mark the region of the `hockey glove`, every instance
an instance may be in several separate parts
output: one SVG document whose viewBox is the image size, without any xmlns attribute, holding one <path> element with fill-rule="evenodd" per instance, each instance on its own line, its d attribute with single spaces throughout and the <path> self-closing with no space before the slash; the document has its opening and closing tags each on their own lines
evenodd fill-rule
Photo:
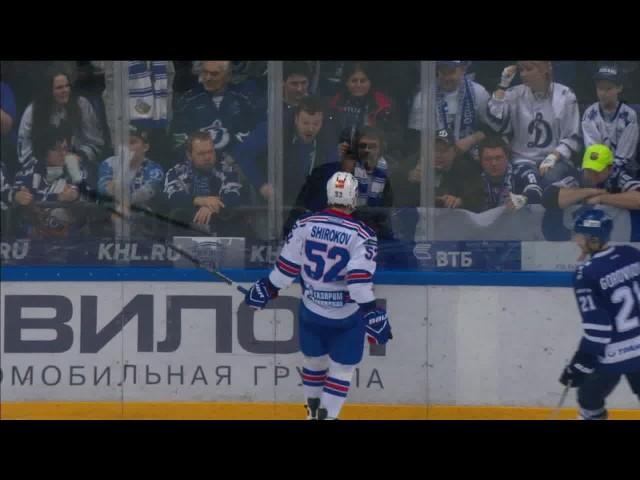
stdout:
<svg viewBox="0 0 640 480">
<path fill-rule="evenodd" d="M 272 284 L 268 278 L 264 278 L 257 281 L 245 295 L 245 302 L 248 306 L 257 310 L 262 309 L 266 306 L 269 300 L 275 299 L 278 295 L 278 289 Z"/>
<path fill-rule="evenodd" d="M 374 305 L 370 308 L 365 310 L 363 316 L 365 324 L 365 337 L 370 344 L 386 344 L 389 339 L 393 338 L 387 312 L 383 308 L 378 308 Z"/>
<path fill-rule="evenodd" d="M 570 364 L 564 370 L 559 380 L 561 384 L 567 386 L 571 382 L 571 387 L 579 387 L 584 383 L 586 376 L 593 373 L 598 363 L 597 356 L 579 351 L 574 356 Z"/>
</svg>

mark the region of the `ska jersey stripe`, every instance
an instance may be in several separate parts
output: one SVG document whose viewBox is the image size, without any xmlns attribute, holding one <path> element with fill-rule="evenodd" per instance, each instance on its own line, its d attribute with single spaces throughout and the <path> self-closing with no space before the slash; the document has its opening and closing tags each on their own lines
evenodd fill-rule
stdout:
<svg viewBox="0 0 640 480">
<path fill-rule="evenodd" d="M 285 259 L 284 257 L 280 256 L 277 261 L 276 264 L 277 269 L 286 276 L 294 278 L 298 276 L 300 272 L 300 266 L 297 265 Z"/>
<path fill-rule="evenodd" d="M 308 386 L 321 387 L 324 385 L 326 377 L 327 370 L 321 371 L 313 371 L 303 368 L 303 372 L 302 376 L 303 378 L 303 384 Z"/>
<path fill-rule="evenodd" d="M 353 270 L 348 273 L 346 278 L 348 284 L 366 283 L 370 283 L 372 280 L 372 274 L 365 270 Z"/>
<path fill-rule="evenodd" d="M 325 383 L 324 391 L 330 394 L 341 397 L 346 397 L 348 393 L 350 382 L 345 381 L 333 378 L 334 377 L 328 377 Z"/>
</svg>

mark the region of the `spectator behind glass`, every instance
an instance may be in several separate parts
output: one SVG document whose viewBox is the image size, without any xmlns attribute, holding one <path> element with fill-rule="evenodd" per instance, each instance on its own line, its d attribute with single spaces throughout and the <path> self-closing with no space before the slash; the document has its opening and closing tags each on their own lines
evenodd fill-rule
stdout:
<svg viewBox="0 0 640 480">
<path fill-rule="evenodd" d="M 288 206 L 294 205 L 296 197 L 308 176 L 316 166 L 337 161 L 337 142 L 333 129 L 325 128 L 325 116 L 323 103 L 318 97 L 308 96 L 300 101 L 294 117 L 294 130 L 289 138 L 284 138 L 284 157 L 283 161 L 284 177 L 283 205 Z"/>
<path fill-rule="evenodd" d="M 153 157 L 167 157 L 169 145 L 166 136 L 169 124 L 173 115 L 173 85 L 175 77 L 175 67 L 173 61 L 128 61 L 129 119 L 131 123 L 149 132 L 150 140 L 154 146 Z M 115 142 L 115 122 L 114 115 L 115 109 L 113 96 L 114 80 L 114 61 L 92 61 L 92 66 L 104 74 L 104 89 L 102 96 L 111 142 Z"/>
<path fill-rule="evenodd" d="M 207 132 L 193 132 L 186 141 L 186 160 L 170 169 L 165 176 L 164 194 L 172 211 L 170 217 L 183 223 L 195 225 L 206 233 L 221 235 L 244 235 L 243 221 L 239 212 L 234 212 L 234 207 L 240 206 L 242 186 L 232 166 L 222 166 L 218 161 L 213 141 Z"/>
<path fill-rule="evenodd" d="M 503 71 L 500 82 L 489 102 L 489 110 L 488 121 L 498 134 L 512 136 L 510 144 L 513 154 L 513 164 L 526 163 L 537 169 L 544 185 L 550 184 L 564 177 L 572 166 L 572 158 L 582 146 L 578 105 L 575 95 L 569 87 L 553 82 L 551 61 L 521 61 L 516 65 L 507 66 Z M 523 84 L 509 88 L 518 70 Z"/>
<path fill-rule="evenodd" d="M 309 95 L 309 87 L 311 74 L 308 63 L 303 61 L 286 61 L 283 66 L 283 132 L 290 132 L 293 126 L 296 108 L 302 99 Z"/>
<path fill-rule="evenodd" d="M 331 116 L 335 123 L 337 132 L 353 126 L 360 128 L 364 126 L 375 127 L 383 131 L 387 140 L 388 150 L 392 152 L 400 148 L 402 140 L 402 128 L 397 120 L 392 100 L 384 93 L 373 86 L 368 64 L 364 62 L 353 62 L 346 65 L 344 70 L 342 91 L 336 94 L 329 102 L 329 108 Z"/>
<path fill-rule="evenodd" d="M 70 132 L 66 129 L 48 127 L 35 140 L 32 166 L 22 170 L 16 174 L 12 195 L 14 204 L 21 207 L 22 227 L 31 238 L 66 238 L 72 233 L 77 233 L 87 220 L 85 209 L 87 205 L 86 200 L 92 196 L 87 186 L 86 181 L 88 175 L 86 169 L 74 164 L 71 168 L 69 161 L 71 138 Z M 44 205 L 43 202 L 58 202 L 62 205 L 54 206 Z"/>
<path fill-rule="evenodd" d="M 14 94 L 8 84 L 0 81 L 0 157 L 4 162 L 8 172 L 15 172 L 17 165 L 16 156 L 17 134 L 16 106 Z"/>
<path fill-rule="evenodd" d="M 326 183 L 337 171 L 344 171 L 353 174 L 358 181 L 357 209 L 353 212 L 354 217 L 363 221 L 375 231 L 379 239 L 391 239 L 393 236 L 389 220 L 389 209 L 393 204 L 393 194 L 388 175 L 387 162 L 383 155 L 384 149 L 384 136 L 380 130 L 370 127 L 365 127 L 354 133 L 351 146 L 348 142 L 342 142 L 338 147 L 340 154 L 340 161 L 326 163 L 315 168 L 307 178 L 296 200 L 296 206 L 285 225 L 285 235 L 301 213 L 305 211 L 317 211 L 327 207 Z M 342 137 L 349 138 L 345 131 Z"/>
<path fill-rule="evenodd" d="M 586 149 L 583 158 L 581 171 L 572 166 L 565 177 L 544 189 L 543 204 L 547 210 L 562 209 L 575 204 L 584 203 L 591 205 L 606 205 L 623 209 L 636 210 L 640 209 L 640 181 L 633 179 L 626 171 L 619 169 L 614 169 L 614 155 L 610 148 L 602 144 L 593 144 Z"/>
<path fill-rule="evenodd" d="M 42 89 L 38 91 L 35 100 L 26 109 L 21 120 L 18 135 L 18 158 L 21 170 L 27 170 L 33 167 L 34 159 L 34 143 L 52 127 L 61 127 L 71 132 L 71 140 L 65 162 L 71 161 L 86 169 L 91 183 L 95 181 L 98 163 L 101 159 L 105 144 L 102 132 L 95 112 L 89 101 L 74 94 L 68 75 L 61 70 L 55 69 L 46 76 Z"/>
<path fill-rule="evenodd" d="M 6 173 L 4 162 L 0 158 L 0 211 L 4 212 L 9 208 L 10 200 L 10 184 L 9 179 Z"/>
<path fill-rule="evenodd" d="M 508 145 L 499 137 L 487 137 L 479 146 L 480 163 L 482 170 L 481 176 L 484 182 L 485 192 L 486 208 L 490 209 L 504 205 L 508 211 L 516 211 L 528 204 L 540 204 L 542 200 L 542 190 L 538 183 L 538 179 L 536 171 L 526 164 L 512 166 L 510 162 Z"/>
<path fill-rule="evenodd" d="M 131 125 L 129 132 L 129 149 L 130 157 L 127 162 L 121 162 L 120 158 L 116 156 L 110 157 L 101 163 L 98 176 L 98 192 L 101 197 L 111 200 L 118 197 L 117 192 L 121 189 L 123 184 L 129 188 L 130 205 L 149 209 L 155 211 L 157 202 L 163 190 L 164 178 L 164 173 L 160 165 L 149 159 L 146 155 L 150 148 L 149 132 Z M 129 207 L 124 205 L 116 205 L 118 211 L 127 216 L 131 214 Z M 142 214 L 135 223 L 146 224 L 144 214 Z M 122 173 L 122 163 L 128 164 L 128 168 Z"/>
<path fill-rule="evenodd" d="M 441 208 L 462 208 L 476 213 L 485 210 L 484 188 L 479 173 L 480 169 L 478 164 L 467 154 L 460 154 L 456 148 L 453 134 L 445 129 L 436 131 L 434 168 L 435 172 L 435 206 Z M 420 204 L 420 183 L 424 180 L 419 160 L 415 157 L 415 167 L 406 173 L 407 184 L 398 183 L 403 194 L 401 204 L 407 206 L 415 206 Z"/>
<path fill-rule="evenodd" d="M 638 168 L 636 160 L 636 152 L 639 135 L 638 130 L 637 115 L 634 109 L 619 99 L 623 89 L 622 73 L 616 64 L 601 65 L 594 77 L 598 101 L 585 110 L 582 120 L 582 130 L 585 147 L 595 144 L 605 144 L 614 152 L 614 169 L 625 169 L 634 177 Z"/>
<path fill-rule="evenodd" d="M 436 69 L 437 86 L 436 91 L 436 116 L 438 129 L 445 129 L 452 133 L 456 148 L 459 154 L 468 152 L 486 137 L 487 111 L 489 95 L 485 88 L 473 81 L 466 73 L 468 62 L 459 60 L 453 61 L 438 61 Z M 408 124 L 410 131 L 409 135 L 410 151 L 414 152 L 418 151 L 420 143 L 419 131 L 423 130 L 424 126 L 422 107 L 422 93 L 418 92 L 414 98 Z M 478 152 L 473 152 L 476 159 Z"/>
<path fill-rule="evenodd" d="M 319 97 L 307 96 L 300 100 L 295 110 L 292 130 L 284 131 L 283 148 L 283 164 L 284 186 L 283 199 L 284 205 L 289 206 L 294 204 L 296 197 L 306 178 L 317 165 L 337 161 L 337 139 L 332 125 L 327 126 L 323 102 Z M 267 201 L 273 194 L 273 186 L 267 182 L 268 130 L 266 122 L 261 122 L 253 132 L 234 147 L 233 156 L 242 167 L 244 173 L 252 184 Z"/>
<path fill-rule="evenodd" d="M 173 123 L 171 128 L 174 146 L 176 150 L 176 158 L 184 159 L 184 146 L 190 134 L 199 131 L 207 132 L 213 140 L 216 152 L 224 162 L 224 154 L 238 142 L 248 135 L 257 122 L 258 117 L 250 100 L 244 95 L 228 88 L 231 78 L 231 61 L 202 61 L 195 64 L 195 68 L 198 73 L 199 85 L 185 93 L 177 102 Z"/>
</svg>

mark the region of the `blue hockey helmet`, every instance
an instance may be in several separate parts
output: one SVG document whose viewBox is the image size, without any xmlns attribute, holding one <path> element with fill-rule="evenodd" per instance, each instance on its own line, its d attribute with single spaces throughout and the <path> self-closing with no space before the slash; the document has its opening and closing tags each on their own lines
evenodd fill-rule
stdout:
<svg viewBox="0 0 640 480">
<path fill-rule="evenodd" d="M 604 244 L 609 241 L 613 226 L 613 221 L 604 211 L 595 209 L 590 209 L 581 213 L 576 219 L 574 225 L 574 232 L 597 238 Z"/>
</svg>

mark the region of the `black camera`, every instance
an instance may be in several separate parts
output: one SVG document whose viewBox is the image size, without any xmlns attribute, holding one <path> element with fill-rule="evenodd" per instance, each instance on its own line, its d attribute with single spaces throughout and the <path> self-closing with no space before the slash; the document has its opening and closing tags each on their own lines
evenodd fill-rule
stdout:
<svg viewBox="0 0 640 480">
<path fill-rule="evenodd" d="M 361 136 L 360 132 L 354 124 L 353 126 L 344 128 L 339 138 L 339 143 L 341 144 L 346 142 L 348 145 L 346 155 L 351 157 L 359 161 L 359 150 L 358 146 Z"/>
</svg>

